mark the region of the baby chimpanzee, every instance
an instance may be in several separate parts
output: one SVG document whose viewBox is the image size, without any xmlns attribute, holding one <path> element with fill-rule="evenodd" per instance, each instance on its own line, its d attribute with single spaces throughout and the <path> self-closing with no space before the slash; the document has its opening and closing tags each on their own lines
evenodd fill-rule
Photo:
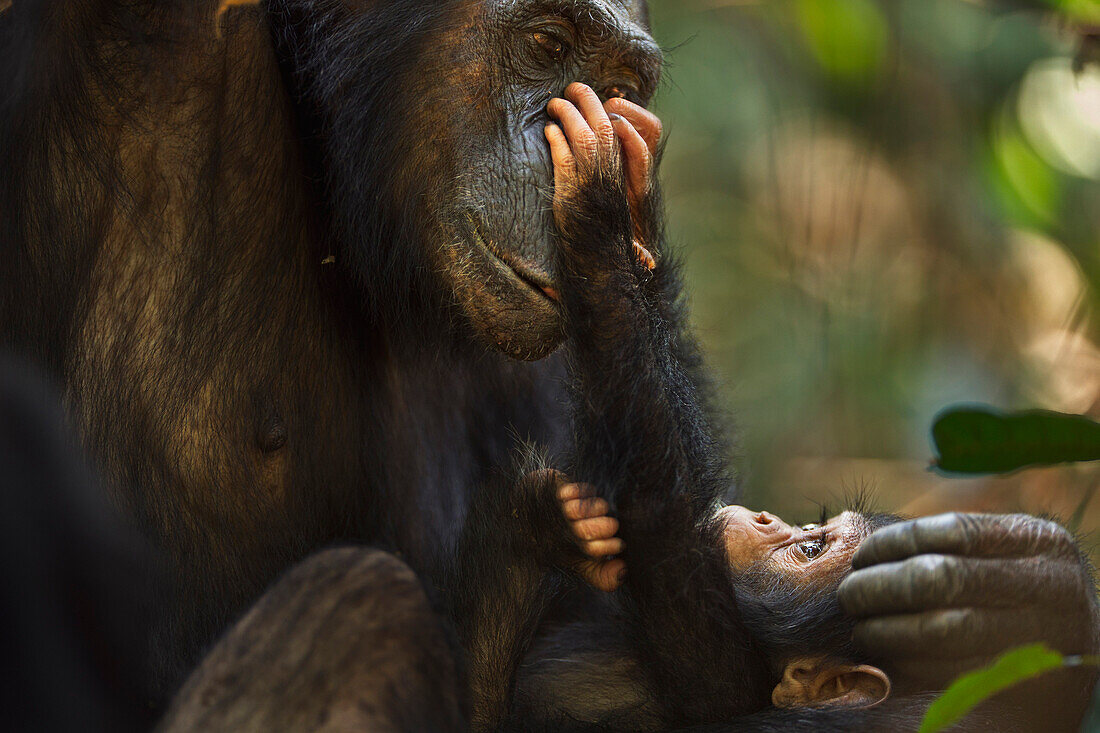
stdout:
<svg viewBox="0 0 1100 733">
<path fill-rule="evenodd" d="M 746 622 L 761 642 L 761 648 L 778 679 L 770 695 L 775 708 L 824 707 L 865 708 L 885 700 L 890 695 L 891 682 L 883 671 L 862 661 L 850 645 L 851 623 L 842 614 L 836 600 L 837 587 L 851 569 L 851 558 L 863 540 L 877 529 L 900 519 L 892 515 L 868 513 L 861 498 L 848 510 L 817 523 L 793 527 L 775 515 L 731 504 L 714 512 L 714 520 L 723 530 L 723 546 L 736 592 L 743 596 Z M 592 486 L 564 482 L 557 491 L 563 514 L 586 558 L 573 568 L 594 589 L 610 592 L 617 590 L 628 569 L 620 555 L 624 545 L 607 501 L 597 496 Z M 601 664 L 603 644 L 596 649 L 579 649 L 577 655 L 563 660 L 550 653 L 529 662 L 523 671 L 529 686 L 571 686 L 568 681 L 600 674 L 589 666 Z M 644 701 L 629 693 L 630 686 L 606 676 L 595 690 L 614 707 L 644 705 Z M 592 718 L 599 701 L 593 698 L 591 683 L 573 686 L 584 691 L 565 703 L 577 717 Z M 525 690 L 532 697 L 548 698 L 547 689 Z M 609 695 L 616 684 L 624 685 Z"/>
<path fill-rule="evenodd" d="M 697 354 L 682 325 L 675 269 L 661 248 L 659 204 L 652 163 L 661 130 L 655 116 L 624 99 L 602 100 L 584 84 L 573 84 L 547 107 L 556 123 L 546 127 L 555 169 L 554 213 L 560 236 L 558 272 L 578 451 L 565 474 L 528 465 L 526 478 L 503 482 L 475 498 L 455 553 L 456 563 L 444 590 L 466 658 L 471 720 L 477 730 L 664 730 L 737 721 L 738 729 L 770 729 L 777 707 L 806 709 L 822 727 L 843 730 L 872 722 L 852 714 L 887 699 L 891 685 L 885 674 L 856 655 L 850 645 L 851 625 L 839 611 L 835 591 L 860 540 L 888 519 L 847 512 L 817 528 L 791 528 L 770 515 L 719 506 L 730 481 Z M 576 586 L 550 567 L 576 571 L 603 594 Z"/>
</svg>

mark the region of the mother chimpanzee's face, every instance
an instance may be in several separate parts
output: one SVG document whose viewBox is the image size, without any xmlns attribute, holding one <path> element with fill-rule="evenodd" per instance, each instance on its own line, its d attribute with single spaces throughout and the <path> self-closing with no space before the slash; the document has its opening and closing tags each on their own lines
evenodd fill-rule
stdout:
<svg viewBox="0 0 1100 733">
<path fill-rule="evenodd" d="M 432 262 L 480 339 L 519 359 L 538 359 L 552 352 L 563 338 L 554 269 L 556 240 L 551 209 L 553 172 L 544 132 L 547 102 L 575 80 L 589 84 L 604 98 L 622 95 L 644 106 L 655 90 L 662 62 L 659 50 L 648 32 L 645 3 L 628 0 L 495 0 L 467 4 L 464 22 L 454 26 L 455 37 L 448 43 L 447 68 L 439 70 L 451 90 L 426 88 L 424 98 L 448 107 L 447 156 L 453 175 L 428 199 L 438 238 L 430 242 Z M 439 108 L 427 111 L 437 119 Z"/>
<path fill-rule="evenodd" d="M 587 83 L 603 97 L 622 96 L 646 105 L 657 86 L 662 56 L 649 34 L 644 0 L 268 0 L 267 7 L 278 49 L 306 125 L 305 138 L 318 154 L 338 261 L 357 282 L 369 313 L 414 335 L 419 345 L 432 335 L 428 322 L 521 359 L 538 359 L 552 352 L 564 337 L 553 270 L 556 241 L 551 210 L 553 171 L 544 132 L 547 102 L 575 81 Z M 407 328 L 418 313 L 428 318 Z"/>
</svg>

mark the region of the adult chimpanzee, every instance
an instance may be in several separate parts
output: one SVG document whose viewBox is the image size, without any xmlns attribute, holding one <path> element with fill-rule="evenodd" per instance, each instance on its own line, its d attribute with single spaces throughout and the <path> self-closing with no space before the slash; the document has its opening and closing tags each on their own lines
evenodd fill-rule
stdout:
<svg viewBox="0 0 1100 733">
<path fill-rule="evenodd" d="M 175 591 L 161 622 L 159 672 L 165 685 L 197 658 L 202 647 L 278 573 L 316 548 L 341 540 L 370 541 L 397 549 L 422 576 L 438 580 L 473 489 L 510 462 L 516 437 L 539 443 L 555 462 L 570 449 L 562 358 L 551 355 L 563 337 L 553 215 L 543 199 L 553 175 L 543 136 L 545 102 L 577 78 L 601 94 L 645 103 L 656 86 L 660 57 L 648 32 L 644 3 L 621 0 L 383 0 L 363 3 L 278 0 L 218 17 L 216 0 L 19 0 L 0 12 L 0 244 L 5 270 L 0 296 L 0 341 L 38 362 L 63 389 L 71 420 L 121 508 L 170 557 Z M 721 447 L 705 441 L 691 446 L 701 467 L 712 464 Z M 991 633 L 999 647 L 1016 640 L 1017 615 Z M 659 408 L 660 396 L 638 391 L 639 416 Z M 1040 588 L 1060 589 L 1068 576 L 1042 574 Z M 701 372 L 695 362 L 680 377 L 690 385 Z M 867 641 L 901 640 L 888 629 Z M 591 477 L 612 477 L 619 462 Z M 998 563 L 1011 578 L 1021 567 Z"/>
</svg>

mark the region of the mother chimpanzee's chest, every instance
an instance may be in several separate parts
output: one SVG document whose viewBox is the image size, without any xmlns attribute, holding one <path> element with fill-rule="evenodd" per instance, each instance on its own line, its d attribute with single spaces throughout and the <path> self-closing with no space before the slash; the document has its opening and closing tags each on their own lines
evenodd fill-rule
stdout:
<svg viewBox="0 0 1100 733">
<path fill-rule="evenodd" d="M 390 413 L 374 424 L 388 426 L 378 437 L 383 448 L 371 451 L 387 501 L 381 503 L 398 513 L 386 522 L 394 544 L 412 558 L 430 559 L 438 548 L 449 546 L 464 519 L 469 496 L 497 474 L 510 472 L 527 443 L 536 447 L 554 467 L 561 467 L 569 448 L 568 399 L 561 356 L 555 355 L 535 363 L 519 362 L 494 354 L 473 362 L 433 360 L 431 364 L 409 367 L 389 380 L 391 393 L 384 411 Z"/>
</svg>

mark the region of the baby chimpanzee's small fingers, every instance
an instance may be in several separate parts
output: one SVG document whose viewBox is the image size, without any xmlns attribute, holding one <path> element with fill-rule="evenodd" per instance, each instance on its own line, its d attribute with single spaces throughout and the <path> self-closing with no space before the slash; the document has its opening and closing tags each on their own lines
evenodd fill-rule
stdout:
<svg viewBox="0 0 1100 733">
<path fill-rule="evenodd" d="M 597 497 L 592 497 L 566 501 L 563 504 L 563 512 L 566 517 L 571 520 L 577 520 L 606 515 L 609 508 L 607 501 Z"/>
<path fill-rule="evenodd" d="M 645 195 L 648 185 L 650 162 L 651 158 L 647 145 L 638 132 L 629 121 L 617 115 L 611 123 L 620 142 L 624 153 L 629 193 L 634 199 L 641 199 Z"/>
<path fill-rule="evenodd" d="M 585 554 L 594 558 L 599 558 L 617 555 L 621 553 L 624 546 L 622 538 L 614 537 L 609 539 L 589 541 L 583 543 L 582 547 Z"/>
<path fill-rule="evenodd" d="M 557 120 L 563 130 L 573 152 L 574 157 L 579 157 L 586 160 L 596 155 L 599 147 L 597 136 L 583 115 L 569 100 L 554 98 L 547 104 L 547 111 L 550 116 Z"/>
<path fill-rule="evenodd" d="M 574 82 L 567 87 L 565 92 L 566 96 L 578 109 L 605 149 L 610 149 L 614 142 L 614 133 L 607 113 L 598 96 L 591 87 L 579 82 Z"/>
<path fill-rule="evenodd" d="M 655 156 L 662 132 L 662 124 L 659 118 L 651 112 L 640 106 L 624 98 L 612 98 L 605 103 L 605 109 L 610 113 L 614 113 L 626 118 L 646 142 L 650 154 Z"/>
<path fill-rule="evenodd" d="M 524 480 L 530 483 L 541 485 L 553 485 L 556 490 L 560 490 L 560 486 L 568 481 L 567 476 L 561 472 L 551 468 L 542 468 L 529 472 Z"/>
<path fill-rule="evenodd" d="M 559 501 L 564 502 L 591 497 L 596 493 L 590 484 L 576 483 L 566 483 L 559 487 L 558 492 L 558 497 Z"/>
<path fill-rule="evenodd" d="M 559 126 L 555 124 L 548 124 L 543 131 L 550 147 L 556 182 L 563 177 L 571 176 L 575 170 L 575 160 L 567 139 Z"/>
<path fill-rule="evenodd" d="M 589 581 L 595 588 L 607 592 L 612 592 L 620 586 L 625 575 L 625 563 L 621 558 L 598 564 L 590 574 Z"/>
<path fill-rule="evenodd" d="M 618 533 L 619 523 L 615 518 L 604 516 L 591 518 L 578 520 L 572 523 L 572 531 L 577 538 L 583 541 L 589 541 L 613 538 Z"/>
</svg>

